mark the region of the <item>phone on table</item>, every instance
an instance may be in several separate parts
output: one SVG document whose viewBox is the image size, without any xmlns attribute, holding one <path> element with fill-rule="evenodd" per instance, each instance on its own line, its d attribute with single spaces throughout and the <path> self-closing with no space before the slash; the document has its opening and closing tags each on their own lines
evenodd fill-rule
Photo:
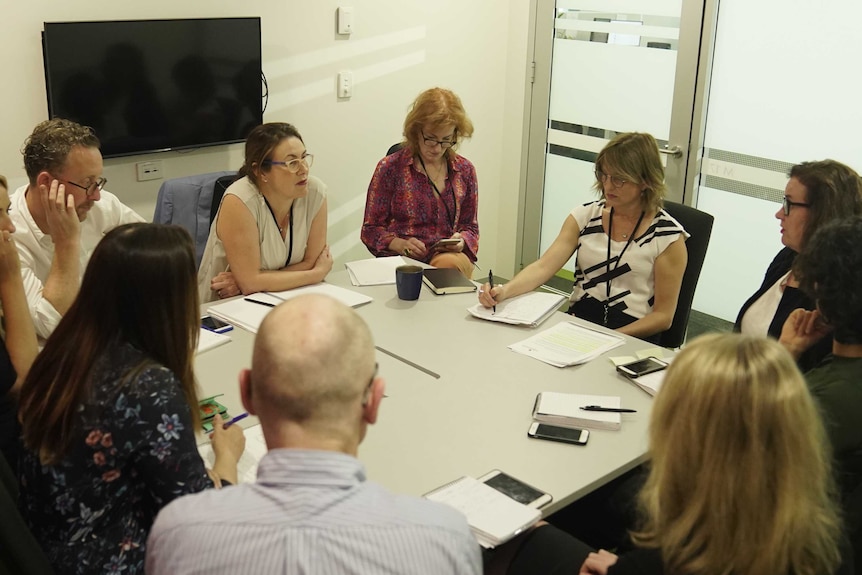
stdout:
<svg viewBox="0 0 862 575">
<path fill-rule="evenodd" d="M 511 498 L 529 507 L 535 508 L 539 508 L 551 502 L 553 498 L 550 494 L 541 491 L 499 470 L 494 470 L 477 479 L 484 483 Z"/>
<path fill-rule="evenodd" d="M 644 359 L 616 366 L 617 371 L 630 378 L 636 378 L 640 376 L 659 371 L 667 368 L 668 364 L 654 357 L 648 357 Z"/>
<path fill-rule="evenodd" d="M 579 445 L 585 445 L 589 438 L 589 430 L 583 429 L 561 427 L 537 422 L 533 422 L 528 432 L 529 437 Z"/>
<path fill-rule="evenodd" d="M 216 333 L 223 333 L 232 330 L 233 326 L 228 323 L 211 316 L 205 316 L 201 318 L 201 325 L 203 328 Z"/>
</svg>

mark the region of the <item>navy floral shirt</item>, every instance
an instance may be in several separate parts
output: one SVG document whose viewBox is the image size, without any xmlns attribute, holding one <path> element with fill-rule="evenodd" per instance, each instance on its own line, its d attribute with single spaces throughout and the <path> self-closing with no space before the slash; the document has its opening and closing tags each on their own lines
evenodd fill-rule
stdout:
<svg viewBox="0 0 862 575">
<path fill-rule="evenodd" d="M 213 487 L 197 449 L 189 410 L 178 379 L 167 368 L 153 364 L 142 370 L 135 370 L 147 356 L 129 344 L 119 344 L 107 350 L 97 364 L 91 396 L 79 409 L 77 432 L 69 451 L 59 464 L 42 466 L 36 454 L 25 451 L 21 464 L 21 501 L 22 511 L 34 534 L 45 550 L 57 573 L 101 573 L 123 575 L 144 573 L 145 541 L 158 511 L 175 497 Z"/>
</svg>

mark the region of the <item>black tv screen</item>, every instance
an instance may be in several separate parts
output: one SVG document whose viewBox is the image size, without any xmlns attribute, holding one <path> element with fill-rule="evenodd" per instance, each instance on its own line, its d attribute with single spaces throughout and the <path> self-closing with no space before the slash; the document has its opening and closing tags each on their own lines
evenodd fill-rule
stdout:
<svg viewBox="0 0 862 575">
<path fill-rule="evenodd" d="M 44 23 L 43 48 L 49 117 L 67 118 L 92 127 L 101 141 L 103 157 L 111 157 L 163 150 L 206 146 L 243 141 L 250 130 L 262 122 L 261 46 L 260 18 L 220 18 L 159 20 Z"/>
</svg>

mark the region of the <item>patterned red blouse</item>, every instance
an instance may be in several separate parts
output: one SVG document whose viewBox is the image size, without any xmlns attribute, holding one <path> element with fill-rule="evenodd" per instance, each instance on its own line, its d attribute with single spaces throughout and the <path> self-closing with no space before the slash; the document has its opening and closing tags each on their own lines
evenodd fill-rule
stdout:
<svg viewBox="0 0 862 575">
<path fill-rule="evenodd" d="M 439 240 L 459 231 L 465 243 L 464 252 L 472 262 L 476 260 L 479 235 L 477 218 L 478 198 L 478 185 L 474 166 L 465 158 L 454 153 L 449 154 L 449 173 L 445 188 L 438 197 L 425 174 L 414 165 L 414 157 L 407 147 L 380 160 L 368 188 L 364 221 L 361 234 L 362 241 L 375 257 L 396 255 L 387 248 L 392 239 L 415 237 L 429 247 Z M 426 261 L 434 254 L 429 252 Z"/>
</svg>

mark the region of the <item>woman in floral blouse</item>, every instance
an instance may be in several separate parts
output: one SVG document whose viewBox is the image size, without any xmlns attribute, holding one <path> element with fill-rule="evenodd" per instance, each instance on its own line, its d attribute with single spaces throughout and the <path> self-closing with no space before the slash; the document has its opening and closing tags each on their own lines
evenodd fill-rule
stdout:
<svg viewBox="0 0 862 575">
<path fill-rule="evenodd" d="M 44 548 L 57 573 L 143 573 L 146 536 L 159 509 L 178 496 L 236 480 L 236 464 L 245 443 L 239 426 L 224 429 L 217 423 L 213 441 L 217 461 L 209 473 L 197 452 L 194 431 L 200 426 L 192 364 L 200 327 L 193 244 L 187 232 L 179 227 L 137 223 L 121 226 L 109 232 L 95 249 L 84 276 L 78 298 L 62 320 L 31 369 L 21 391 L 20 410 L 26 451 L 21 462 L 21 509 L 34 535 Z"/>
<path fill-rule="evenodd" d="M 475 168 L 467 159 L 455 153 L 459 141 L 472 135 L 473 127 L 457 95 L 447 89 L 433 88 L 420 93 L 403 123 L 405 141 L 402 149 L 380 160 L 369 185 L 361 239 L 374 256 L 403 255 L 426 262 L 435 267 L 456 268 L 470 279 L 477 256 L 479 235 L 477 218 L 478 188 Z M 447 239 L 456 240 L 448 243 L 438 243 Z"/>
</svg>

